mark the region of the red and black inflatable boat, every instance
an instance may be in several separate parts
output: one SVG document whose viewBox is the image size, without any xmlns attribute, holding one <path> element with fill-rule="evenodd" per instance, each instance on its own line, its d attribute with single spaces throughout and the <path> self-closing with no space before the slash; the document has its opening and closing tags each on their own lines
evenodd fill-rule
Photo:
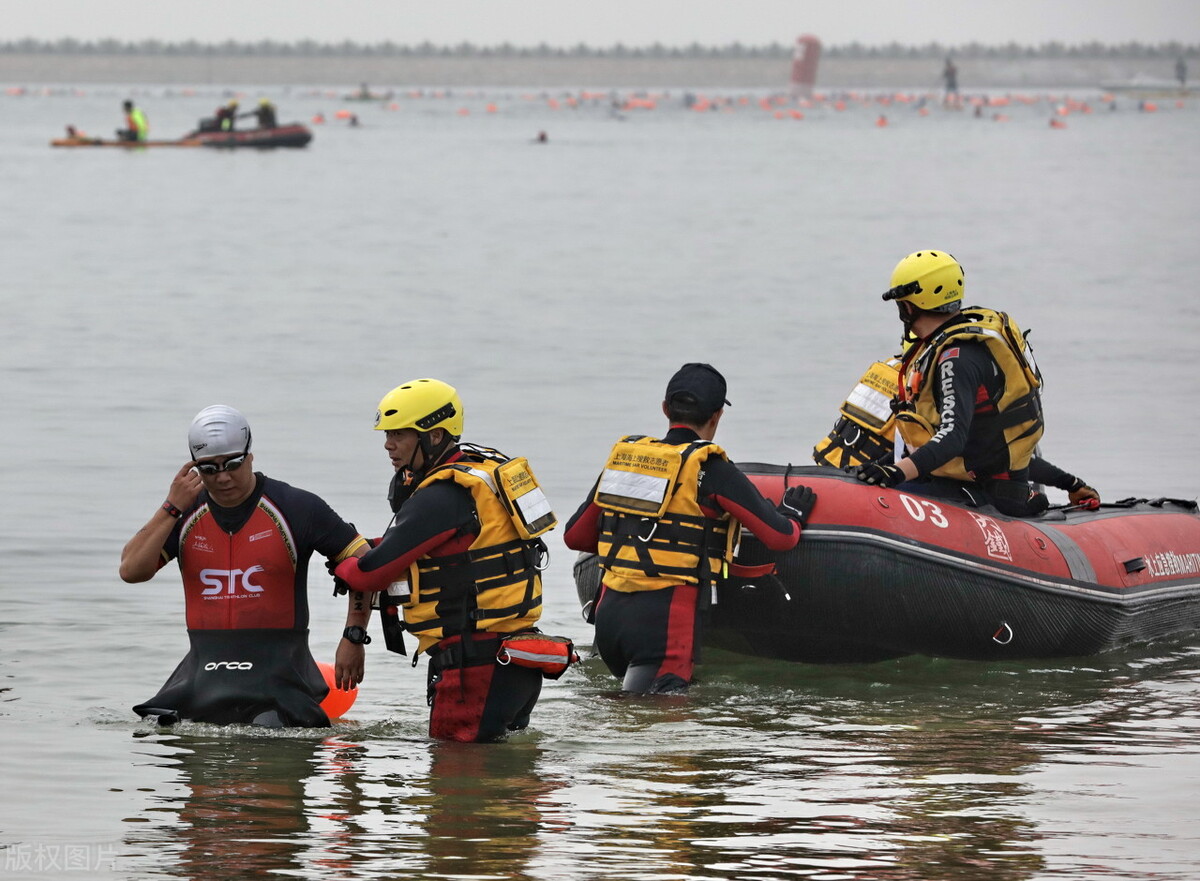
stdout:
<svg viewBox="0 0 1200 881">
<path fill-rule="evenodd" d="M 197 131 L 187 135 L 185 139 L 198 141 L 202 146 L 226 149 L 243 148 L 269 149 L 274 148 L 298 148 L 306 146 L 312 139 L 312 132 L 301 123 L 291 123 L 268 129 L 256 128 L 228 131 Z"/>
<path fill-rule="evenodd" d="M 802 483 L 815 489 L 819 500 L 798 547 L 778 555 L 744 534 L 733 575 L 720 585 L 706 624 L 704 644 L 752 655 L 812 663 L 877 661 L 912 654 L 976 660 L 1024 659 L 1091 655 L 1126 645 L 1197 630 L 1200 625 L 1200 515 L 1195 502 L 1170 499 L 1128 499 L 1091 510 L 1053 509 L 1034 519 L 1012 519 L 989 507 L 978 507 L 865 485 L 833 467 L 739 464 L 764 494 L 778 503 L 786 487 Z M 581 604 L 595 597 L 601 576 L 594 556 L 582 554 L 574 568 Z"/>
<path fill-rule="evenodd" d="M 304 124 L 293 123 L 266 129 L 257 128 L 229 131 L 195 131 L 175 140 L 128 141 L 74 136 L 52 140 L 50 146 L 75 148 L 92 147 L 119 147 L 129 149 L 138 149 L 150 147 L 214 147 L 223 149 L 240 148 L 268 149 L 275 148 L 298 148 L 306 146 L 312 139 L 312 133 Z"/>
</svg>

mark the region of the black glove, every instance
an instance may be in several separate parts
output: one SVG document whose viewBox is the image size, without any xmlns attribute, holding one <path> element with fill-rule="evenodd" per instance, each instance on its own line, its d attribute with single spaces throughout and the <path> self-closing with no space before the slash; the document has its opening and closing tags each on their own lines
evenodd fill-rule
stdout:
<svg viewBox="0 0 1200 881">
<path fill-rule="evenodd" d="M 809 486 L 797 485 L 786 489 L 778 509 L 780 513 L 794 520 L 802 526 L 806 523 L 817 501 L 817 495 Z"/>
<path fill-rule="evenodd" d="M 898 464 L 881 464 L 877 462 L 871 462 L 867 464 L 850 470 L 855 475 L 859 481 L 875 486 L 892 487 L 904 482 L 906 478 Z"/>
<path fill-rule="evenodd" d="M 1075 478 L 1068 490 L 1070 503 L 1085 508 L 1095 508 L 1099 506 L 1100 500 L 1098 492 L 1079 478 Z"/>
</svg>

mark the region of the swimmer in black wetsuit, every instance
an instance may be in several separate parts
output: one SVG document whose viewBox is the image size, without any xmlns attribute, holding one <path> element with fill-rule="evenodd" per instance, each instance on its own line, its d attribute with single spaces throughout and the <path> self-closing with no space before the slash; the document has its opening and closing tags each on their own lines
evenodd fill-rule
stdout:
<svg viewBox="0 0 1200 881">
<path fill-rule="evenodd" d="M 231 407 L 216 404 L 199 412 L 187 435 L 192 458 L 174 476 L 166 500 L 123 549 L 119 577 L 130 583 L 149 581 L 169 560 L 177 558 L 183 582 L 190 651 L 156 696 L 133 708 L 141 716 L 156 716 L 162 725 L 183 719 L 221 724 L 246 723 L 268 726 L 324 727 L 330 723 L 320 704 L 329 690 L 308 649 L 307 563 L 314 551 L 336 561 L 366 551 L 366 541 L 318 496 L 254 472 L 250 429 L 243 415 Z M 365 625 L 369 611 L 356 596 L 347 617 L 347 632 L 352 636 Z M 346 664 L 337 685 L 348 690 L 363 679 L 361 645 L 356 668 Z"/>
</svg>

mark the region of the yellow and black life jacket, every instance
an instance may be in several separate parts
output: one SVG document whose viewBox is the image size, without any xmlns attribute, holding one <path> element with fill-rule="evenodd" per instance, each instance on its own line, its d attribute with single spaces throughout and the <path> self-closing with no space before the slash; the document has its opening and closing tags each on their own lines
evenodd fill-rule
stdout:
<svg viewBox="0 0 1200 881">
<path fill-rule="evenodd" d="M 817 464 L 830 466 L 845 470 L 890 456 L 894 448 L 895 420 L 892 403 L 898 391 L 900 358 L 872 363 L 840 408 L 840 415 L 829 435 L 818 443 L 813 450 L 813 459 Z"/>
<path fill-rule="evenodd" d="M 1042 379 L 1024 335 L 1006 313 L 980 307 L 971 307 L 959 313 L 963 321 L 946 328 L 910 351 L 901 364 L 896 427 L 909 452 L 926 444 L 937 432 L 940 420 L 934 392 L 934 376 L 942 353 L 949 345 L 970 341 L 984 343 L 1003 374 L 1003 390 L 992 414 L 976 414 L 972 425 L 993 419 L 993 428 L 1000 432 L 1007 447 L 1009 471 L 1027 468 L 1044 429 L 1040 392 Z M 963 459 L 958 457 L 936 469 L 932 474 L 958 480 L 971 481 L 991 476 L 974 474 L 966 470 Z"/>
<path fill-rule="evenodd" d="M 699 484 L 704 462 L 713 456 L 725 458 L 724 450 L 710 442 L 701 440 L 675 446 L 653 438 L 635 435 L 622 439 L 613 448 L 597 486 L 594 501 L 602 510 L 597 548 L 607 587 L 624 592 L 656 590 L 687 583 L 708 587 L 723 576 L 736 548 L 741 526 L 726 513 L 719 520 L 704 515 L 699 505 Z"/>
<path fill-rule="evenodd" d="M 467 551 L 455 555 L 419 558 L 410 569 L 410 597 L 403 605 L 405 628 L 418 637 L 418 653 L 429 649 L 446 636 L 481 631 L 508 633 L 532 628 L 541 616 L 542 598 L 541 573 L 549 553 L 540 537 L 558 523 L 525 458 L 511 459 L 492 449 L 464 444 L 464 458 L 437 467 L 422 480 L 415 491 L 441 480 L 450 480 L 471 491 L 480 530 Z"/>
</svg>

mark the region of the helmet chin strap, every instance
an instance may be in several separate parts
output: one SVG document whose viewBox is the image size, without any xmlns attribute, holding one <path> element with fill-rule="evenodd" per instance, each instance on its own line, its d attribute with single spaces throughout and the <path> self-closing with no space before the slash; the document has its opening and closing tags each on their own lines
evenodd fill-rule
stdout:
<svg viewBox="0 0 1200 881">
<path fill-rule="evenodd" d="M 430 433 L 422 432 L 418 434 L 418 442 L 423 458 L 423 462 L 418 474 L 423 476 L 433 467 L 437 465 L 444 456 L 446 451 L 452 444 L 453 440 L 450 434 L 442 430 L 442 440 L 435 446 L 430 440 Z"/>
<path fill-rule="evenodd" d="M 388 497 L 393 513 L 398 512 L 402 504 L 415 490 L 423 477 L 428 473 L 430 469 L 438 464 L 448 448 L 453 445 L 454 440 L 447 432 L 443 432 L 442 441 L 435 446 L 430 440 L 428 433 L 422 432 L 418 434 L 418 447 L 421 452 L 423 461 L 419 469 L 415 464 L 416 448 L 409 462 L 396 471 L 390 484 Z"/>
</svg>

